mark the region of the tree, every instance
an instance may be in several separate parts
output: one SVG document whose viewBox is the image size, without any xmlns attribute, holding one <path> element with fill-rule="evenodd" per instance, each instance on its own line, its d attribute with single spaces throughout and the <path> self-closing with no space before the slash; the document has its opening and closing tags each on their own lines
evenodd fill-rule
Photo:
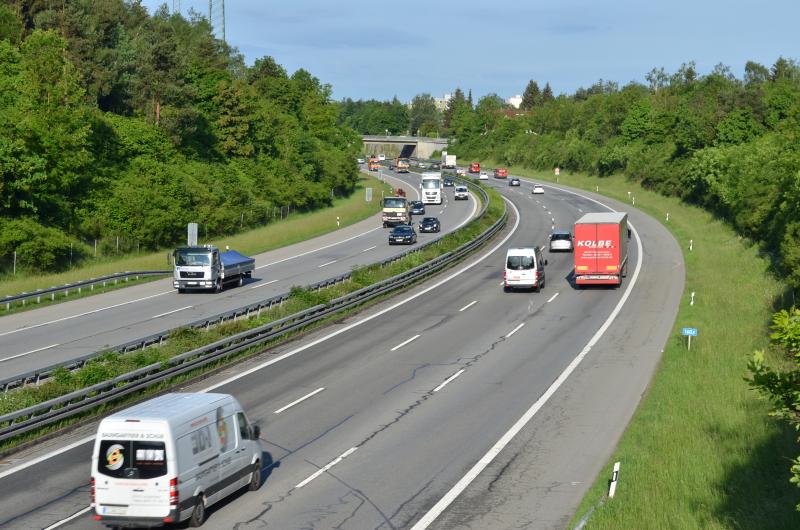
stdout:
<svg viewBox="0 0 800 530">
<path fill-rule="evenodd" d="M 436 107 L 434 99 L 430 94 L 424 93 L 416 96 L 412 99 L 411 106 L 409 113 L 409 124 L 410 130 L 414 133 L 418 131 L 421 136 L 425 136 L 433 132 L 438 132 L 441 121 L 440 114 Z"/>
<path fill-rule="evenodd" d="M 252 142 L 253 114 L 253 106 L 247 93 L 248 86 L 242 82 L 235 81 L 232 83 L 223 80 L 219 85 L 218 93 L 214 98 L 214 102 L 219 109 L 219 116 L 215 123 L 219 141 L 219 148 L 225 155 L 230 156 L 248 157 L 254 154 L 254 147 Z"/>
<path fill-rule="evenodd" d="M 549 103 L 555 99 L 553 93 L 552 89 L 550 86 L 549 82 L 547 82 L 542 92 L 541 100 L 543 104 Z"/>
<path fill-rule="evenodd" d="M 744 80 L 747 85 L 761 84 L 767 82 L 770 78 L 770 71 L 764 66 L 758 63 L 752 61 L 748 61 L 745 66 L 745 73 Z"/>
<path fill-rule="evenodd" d="M 467 105 L 467 102 L 463 92 L 460 88 L 456 88 L 451 98 L 447 103 L 447 107 L 443 115 L 443 123 L 444 127 L 450 129 L 453 115 L 459 107 Z"/>
<path fill-rule="evenodd" d="M 473 90 L 469 89 L 467 100 L 467 104 L 470 109 L 474 108 L 473 107 L 473 100 L 472 91 Z"/>
<path fill-rule="evenodd" d="M 522 101 L 520 105 L 520 110 L 530 110 L 537 106 L 541 103 L 541 98 L 542 96 L 538 84 L 535 80 L 530 80 L 527 85 L 523 94 Z"/>
</svg>

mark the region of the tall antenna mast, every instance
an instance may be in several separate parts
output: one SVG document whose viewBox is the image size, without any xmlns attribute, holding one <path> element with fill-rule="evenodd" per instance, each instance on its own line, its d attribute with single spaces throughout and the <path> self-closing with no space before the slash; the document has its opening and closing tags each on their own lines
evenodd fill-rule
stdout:
<svg viewBox="0 0 800 530">
<path fill-rule="evenodd" d="M 215 33 L 219 37 L 221 34 L 221 39 L 226 42 L 225 23 L 225 9 L 224 0 L 209 0 L 209 10 L 208 19 Z"/>
</svg>

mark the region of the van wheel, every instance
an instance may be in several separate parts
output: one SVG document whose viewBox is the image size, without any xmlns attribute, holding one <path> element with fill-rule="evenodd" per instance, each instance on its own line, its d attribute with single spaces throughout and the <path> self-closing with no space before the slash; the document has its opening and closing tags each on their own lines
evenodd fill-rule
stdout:
<svg viewBox="0 0 800 530">
<path fill-rule="evenodd" d="M 196 503 L 189 521 L 189 527 L 200 527 L 204 522 L 206 517 L 205 506 L 205 497 L 201 494 L 198 498 L 198 502 Z"/>
<path fill-rule="evenodd" d="M 241 287 L 243 284 L 244 283 L 243 276 L 240 275 L 238 279 L 238 287 Z"/>
<path fill-rule="evenodd" d="M 217 281 L 215 287 L 215 292 L 217 293 L 221 293 L 223 290 L 223 284 L 221 279 L 217 279 Z"/>
<path fill-rule="evenodd" d="M 261 485 L 261 464 L 259 459 L 255 463 L 254 469 L 251 478 L 251 480 L 248 487 L 249 491 L 255 491 L 259 489 Z"/>
</svg>

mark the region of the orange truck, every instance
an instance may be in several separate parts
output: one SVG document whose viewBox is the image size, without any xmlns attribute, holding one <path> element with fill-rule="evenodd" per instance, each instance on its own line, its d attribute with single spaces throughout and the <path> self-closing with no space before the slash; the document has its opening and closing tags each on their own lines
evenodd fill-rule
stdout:
<svg viewBox="0 0 800 530">
<path fill-rule="evenodd" d="M 380 166 L 378 158 L 374 157 L 370 157 L 368 160 L 368 170 L 371 171 L 378 171 L 380 168 Z"/>
<path fill-rule="evenodd" d="M 624 276 L 628 258 L 628 245 L 629 233 L 627 223 L 627 214 L 623 212 L 604 212 L 600 213 L 586 213 L 576 221 L 574 231 L 574 279 L 577 286 L 598 284 L 603 285 L 620 285 Z"/>
<path fill-rule="evenodd" d="M 508 176 L 508 170 L 505 168 L 498 168 L 494 170 L 494 177 L 497 178 L 507 178 Z"/>
<path fill-rule="evenodd" d="M 410 163 L 408 158 L 397 158 L 395 161 L 395 168 L 398 173 L 409 173 L 409 167 Z"/>
<path fill-rule="evenodd" d="M 471 173 L 480 173 L 481 169 L 480 164 L 481 163 L 473 162 L 470 164 L 469 171 Z"/>
</svg>

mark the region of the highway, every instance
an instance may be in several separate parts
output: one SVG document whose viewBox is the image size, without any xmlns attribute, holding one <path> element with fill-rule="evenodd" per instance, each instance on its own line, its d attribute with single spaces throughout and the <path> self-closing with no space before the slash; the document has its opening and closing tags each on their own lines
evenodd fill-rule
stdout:
<svg viewBox="0 0 800 530">
<path fill-rule="evenodd" d="M 407 246 L 389 246 L 387 242 L 388 229 L 382 229 L 379 216 L 315 239 L 255 256 L 257 268 L 252 279 L 239 288 L 229 288 L 221 294 L 200 292 L 178 294 L 169 278 L 0 318 L 0 373 L 8 377 L 72 359 L 157 333 L 287 292 L 295 285 L 303 286 L 348 272 L 355 266 L 378 262 L 407 250 Z M 467 201 L 452 201 L 452 188 L 446 188 L 446 201 L 441 205 L 427 205 L 426 214 L 439 217 L 442 223 L 442 232 L 438 234 L 419 234 L 418 245 L 440 237 L 468 221 L 478 211 L 475 197 Z M 390 176 L 391 184 L 405 187 L 409 199 L 419 198 L 419 176 L 412 174 Z"/>
<path fill-rule="evenodd" d="M 568 284 L 572 255 L 547 253 L 547 284 L 543 291 L 504 293 L 501 287 L 505 249 L 513 245 L 544 244 L 552 225 L 567 229 L 583 212 L 603 210 L 586 192 L 576 195 L 559 186 L 546 185 L 546 195 L 530 195 L 530 184 L 511 189 L 502 181 L 489 181 L 508 197 L 512 214 L 506 230 L 484 250 L 461 265 L 401 295 L 183 390 L 211 390 L 235 394 L 262 429 L 262 445 L 273 465 L 264 470 L 265 482 L 258 492 L 238 494 L 210 510 L 208 528 L 348 529 L 387 528 L 562 528 L 614 446 L 649 381 L 670 332 L 683 287 L 684 273 L 679 247 L 661 224 L 635 210 L 629 213 L 634 230 L 628 276 L 619 289 L 574 289 Z M 87 513 L 91 425 L 39 447 L 24 452 L 0 466 L 0 526 L 4 528 L 101 528 Z M 617 209 L 626 210 L 625 205 L 595 197 Z"/>
</svg>

